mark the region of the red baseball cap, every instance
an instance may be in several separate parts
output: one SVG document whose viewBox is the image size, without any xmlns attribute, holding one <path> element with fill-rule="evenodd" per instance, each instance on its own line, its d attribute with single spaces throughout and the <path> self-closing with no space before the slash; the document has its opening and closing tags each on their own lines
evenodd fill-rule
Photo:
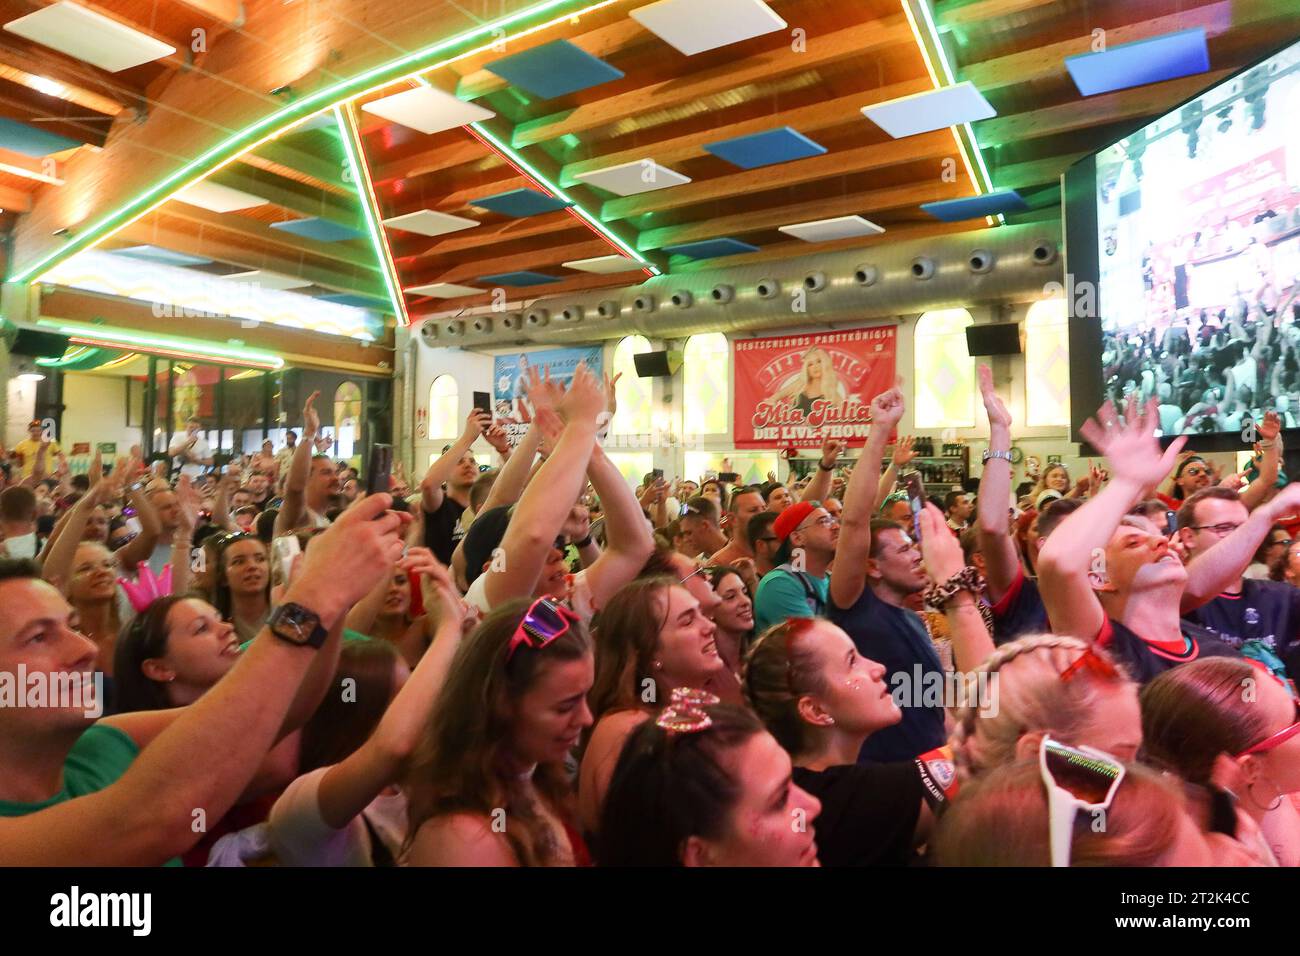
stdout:
<svg viewBox="0 0 1300 956">
<path fill-rule="evenodd" d="M 780 513 L 773 525 L 773 532 L 781 541 L 785 541 L 794 530 L 799 527 L 816 508 L 812 503 L 805 501 L 800 501 L 789 506 Z"/>
</svg>

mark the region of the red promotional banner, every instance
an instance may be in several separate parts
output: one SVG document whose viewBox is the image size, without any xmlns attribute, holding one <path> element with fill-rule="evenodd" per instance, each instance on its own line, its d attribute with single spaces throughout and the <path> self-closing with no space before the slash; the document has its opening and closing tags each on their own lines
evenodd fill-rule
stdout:
<svg viewBox="0 0 1300 956">
<path fill-rule="evenodd" d="M 864 438 L 868 432 L 870 400 L 894 385 L 896 374 L 896 327 L 889 326 L 803 335 L 733 341 L 735 395 L 734 439 L 737 449 L 815 447 L 826 437 L 854 440 Z"/>
</svg>

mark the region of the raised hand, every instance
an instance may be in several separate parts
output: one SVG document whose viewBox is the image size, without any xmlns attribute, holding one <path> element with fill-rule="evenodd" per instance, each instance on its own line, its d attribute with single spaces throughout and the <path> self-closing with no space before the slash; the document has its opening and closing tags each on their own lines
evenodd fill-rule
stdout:
<svg viewBox="0 0 1300 956">
<path fill-rule="evenodd" d="M 896 386 L 879 394 L 873 398 L 870 407 L 871 419 L 873 426 L 879 426 L 890 431 L 902 418 L 905 408 L 904 397 L 900 387 Z"/>
<path fill-rule="evenodd" d="M 465 614 L 465 607 L 446 567 L 440 563 L 429 549 L 422 547 L 411 547 L 397 565 L 401 570 L 418 573 L 425 610 L 436 630 L 450 623 L 459 634 Z"/>
<path fill-rule="evenodd" d="M 607 372 L 604 376 L 604 386 L 606 397 L 606 410 L 611 420 L 616 413 L 618 405 L 617 401 L 616 386 L 623 373 L 619 372 L 611 378 Z"/>
<path fill-rule="evenodd" d="M 844 443 L 834 438 L 828 438 L 823 441 L 821 449 L 821 465 L 829 468 L 834 466 L 844 448 Z"/>
<path fill-rule="evenodd" d="M 497 423 L 493 423 L 484 434 L 486 440 L 500 455 L 505 456 L 509 450 L 509 443 L 507 434 L 503 426 Z"/>
<path fill-rule="evenodd" d="M 202 503 L 200 497 L 189 476 L 184 475 L 178 480 L 175 490 L 175 494 L 179 503 L 180 525 L 181 530 L 192 533 L 197 525 Z"/>
<path fill-rule="evenodd" d="M 997 396 L 994 386 L 991 368 L 986 365 L 979 365 L 978 370 L 978 376 L 979 386 L 987 416 L 991 427 L 1003 427 L 1009 430 L 1012 422 L 1010 415 L 1001 399 Z"/>
<path fill-rule="evenodd" d="M 1174 464 L 1187 440 L 1186 436 L 1177 436 L 1162 454 L 1154 433 L 1159 423 L 1157 404 L 1153 398 L 1140 410 L 1135 396 L 1130 396 L 1124 421 L 1120 419 L 1112 402 L 1108 401 L 1100 408 L 1095 419 L 1089 419 L 1080 430 L 1081 436 L 1108 459 L 1116 481 L 1134 485 L 1139 489 L 1156 485 L 1171 472 Z"/>
<path fill-rule="evenodd" d="M 466 419 L 465 427 L 462 434 L 464 438 L 476 437 L 483 433 L 491 424 L 491 415 L 483 410 L 476 407 L 471 409 Z"/>
<path fill-rule="evenodd" d="M 559 412 L 566 422 L 587 421 L 594 423 L 605 409 L 605 395 L 602 385 L 583 361 L 576 368 L 572 379 L 559 407 Z"/>
<path fill-rule="evenodd" d="M 590 510 L 582 504 L 575 504 L 572 508 L 561 529 L 561 534 L 571 542 L 584 541 L 590 534 Z"/>
<path fill-rule="evenodd" d="M 925 570 L 935 584 L 942 584 L 963 569 L 965 563 L 960 543 L 948 526 L 942 511 L 928 501 L 918 517 L 921 532 L 920 547 Z"/>
<path fill-rule="evenodd" d="M 527 394 L 535 416 L 544 410 L 557 411 L 565 392 L 563 384 L 550 378 L 549 366 L 545 366 L 540 373 L 536 365 L 529 367 L 527 371 Z"/>
<path fill-rule="evenodd" d="M 1276 439 L 1281 429 L 1282 425 L 1281 418 L 1277 412 L 1271 410 L 1265 412 L 1262 420 L 1257 425 L 1257 430 L 1259 435 L 1263 440 L 1272 441 Z"/>
<path fill-rule="evenodd" d="M 320 418 L 314 407 L 314 402 L 320 397 L 320 391 L 318 390 L 312 393 L 305 402 L 303 411 L 304 429 L 304 438 L 309 435 L 314 436 L 320 431 Z"/>
<path fill-rule="evenodd" d="M 899 437 L 892 460 L 897 469 L 902 469 L 917 457 L 914 448 L 914 437 L 909 435 Z"/>
<path fill-rule="evenodd" d="M 539 410 L 533 422 L 541 432 L 542 438 L 539 447 L 540 454 L 545 458 L 550 456 L 563 430 L 563 422 L 555 411 L 549 408 Z"/>
</svg>

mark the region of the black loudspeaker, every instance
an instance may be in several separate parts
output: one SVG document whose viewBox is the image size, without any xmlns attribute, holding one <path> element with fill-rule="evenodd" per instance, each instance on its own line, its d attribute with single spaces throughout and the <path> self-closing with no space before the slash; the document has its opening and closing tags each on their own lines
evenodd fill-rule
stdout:
<svg viewBox="0 0 1300 956">
<path fill-rule="evenodd" d="M 1022 352 L 1018 323 L 972 325 L 965 328 L 969 356 L 1018 354 Z"/>
<path fill-rule="evenodd" d="M 682 366 L 682 353 L 678 351 L 659 351 L 655 352 L 638 353 L 633 356 L 636 371 L 639 377 L 671 377 Z"/>
<path fill-rule="evenodd" d="M 38 358 L 57 358 L 64 355 L 69 343 L 69 337 L 55 333 L 26 328 L 19 328 L 10 350 L 12 354 Z"/>
</svg>

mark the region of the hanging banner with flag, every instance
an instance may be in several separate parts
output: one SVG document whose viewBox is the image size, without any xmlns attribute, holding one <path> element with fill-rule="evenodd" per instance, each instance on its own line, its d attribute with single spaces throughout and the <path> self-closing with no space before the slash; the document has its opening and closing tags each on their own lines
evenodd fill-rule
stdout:
<svg viewBox="0 0 1300 956">
<path fill-rule="evenodd" d="M 735 396 L 734 435 L 736 449 L 781 448 L 816 448 L 826 437 L 853 441 L 863 439 L 869 431 L 869 405 L 875 396 L 893 386 L 896 375 L 896 326 L 887 326 L 831 332 L 733 341 Z"/>
</svg>

